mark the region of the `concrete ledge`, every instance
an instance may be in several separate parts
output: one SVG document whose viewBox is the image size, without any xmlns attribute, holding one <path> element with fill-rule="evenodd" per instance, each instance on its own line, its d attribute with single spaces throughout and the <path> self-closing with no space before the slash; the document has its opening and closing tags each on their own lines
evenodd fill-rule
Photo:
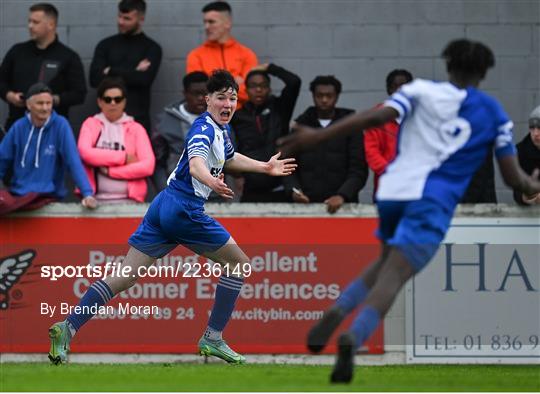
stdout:
<svg viewBox="0 0 540 394">
<path fill-rule="evenodd" d="M 371 204 L 346 204 L 334 215 L 327 214 L 325 204 L 315 204 L 261 203 L 208 203 L 205 207 L 206 212 L 211 215 L 223 217 L 324 217 L 329 219 L 334 218 L 359 217 L 377 217 L 377 211 L 375 206 Z M 53 203 L 37 211 L 16 213 L 10 217 L 143 217 L 150 204 L 102 204 L 94 211 L 87 210 L 77 203 Z M 468 204 L 459 206 L 454 217 L 519 217 L 540 218 L 540 207 L 521 207 L 516 205 L 498 204 Z"/>
<path fill-rule="evenodd" d="M 124 363 L 130 364 L 141 363 L 194 363 L 201 364 L 205 363 L 205 358 L 197 355 L 185 354 L 137 354 L 85 353 L 79 354 L 75 353 L 70 355 L 69 362 L 76 364 L 91 364 Z M 282 355 L 258 354 L 256 355 L 246 355 L 249 364 L 255 364 L 328 365 L 333 365 L 335 361 L 335 355 Z M 355 361 L 356 365 L 378 365 L 405 364 L 405 352 L 388 352 L 382 355 L 360 355 L 356 356 Z M 35 362 L 50 363 L 46 354 L 34 353 L 4 353 L 0 355 L 0 363 L 15 362 Z M 221 360 L 213 358 L 208 358 L 207 363 L 226 363 Z"/>
</svg>

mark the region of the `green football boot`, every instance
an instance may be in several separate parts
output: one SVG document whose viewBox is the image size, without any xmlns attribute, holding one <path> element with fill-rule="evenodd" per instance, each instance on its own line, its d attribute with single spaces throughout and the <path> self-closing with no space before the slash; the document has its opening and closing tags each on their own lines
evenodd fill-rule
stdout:
<svg viewBox="0 0 540 394">
<path fill-rule="evenodd" d="M 234 364 L 243 364 L 246 362 L 246 358 L 240 354 L 236 352 L 229 347 L 224 340 L 211 341 L 203 337 L 199 341 L 198 346 L 200 355 L 209 356 L 214 356 L 219 358 L 229 363 Z"/>
<path fill-rule="evenodd" d="M 68 327 L 67 322 L 63 321 L 54 324 L 50 327 L 48 332 L 50 340 L 50 350 L 48 356 L 52 364 L 57 365 L 67 363 L 67 356 L 70 348 L 69 345 L 71 339 L 71 335 Z"/>
</svg>

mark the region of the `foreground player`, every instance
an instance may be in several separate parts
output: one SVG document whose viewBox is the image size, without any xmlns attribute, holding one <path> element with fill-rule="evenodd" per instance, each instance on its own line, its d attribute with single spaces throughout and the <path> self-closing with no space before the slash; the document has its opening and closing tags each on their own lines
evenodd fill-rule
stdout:
<svg viewBox="0 0 540 394">
<path fill-rule="evenodd" d="M 198 345 L 200 354 L 216 356 L 230 363 L 245 363 L 245 357 L 232 350 L 222 338 L 222 333 L 230 317 L 244 280 L 236 267 L 251 262 L 221 224 L 205 214 L 203 205 L 212 190 L 224 198 L 233 198 L 233 192 L 223 181 L 222 169 L 240 172 L 258 172 L 274 176 L 289 176 L 296 167 L 293 159 L 279 160 L 279 153 L 266 162 L 257 161 L 235 152 L 230 140 L 228 124 L 236 110 L 238 86 L 231 74 L 223 70 L 216 70 L 208 82 L 207 111 L 196 119 L 186 137 L 184 151 L 175 170 L 169 177 L 168 187 L 153 200 L 141 224 L 129 240 L 131 247 L 122 265 L 131 267 L 131 273 L 138 273 L 139 267 L 152 265 L 156 259 L 164 256 L 180 244 L 228 268 L 223 270 L 216 289 L 215 302 L 209 319 L 208 326 Z M 70 340 L 84 324 L 93 317 L 92 313 L 70 314 L 65 321 L 54 324 L 49 330 L 51 345 L 49 357 L 54 364 L 66 363 Z M 139 277 L 122 277 L 115 276 L 94 282 L 80 301 L 81 310 L 97 309 L 109 301 L 117 294 L 133 286 Z"/>
<path fill-rule="evenodd" d="M 507 185 L 528 195 L 540 192 L 540 183 L 537 179 L 538 171 L 531 178 L 521 170 L 516 159 L 512 136 L 512 123 L 496 100 L 476 89 L 490 67 L 494 66 L 494 58 L 490 49 L 480 43 L 463 39 L 450 42 L 443 52 L 449 75 L 449 82 L 435 82 L 418 79 L 403 86 L 385 102 L 384 107 L 353 115 L 322 130 L 298 127 L 298 132 L 278 142 L 283 152 L 293 152 L 311 144 L 323 142 L 331 138 L 382 124 L 397 118 L 401 123 L 397 156 L 380 179 L 380 185 L 376 195 L 379 218 L 378 236 L 383 244 L 381 256 L 345 289 L 334 305 L 326 311 L 322 318 L 309 332 L 307 341 L 310 351 L 320 352 L 344 318 L 363 302 L 363 306 L 350 328 L 338 338 L 338 357 L 331 376 L 331 382 L 350 382 L 353 374 L 353 357 L 357 349 L 365 343 L 388 311 L 403 284 L 426 266 L 436 252 L 448 229 L 454 210 L 474 173 L 493 144 L 504 181 Z"/>
</svg>

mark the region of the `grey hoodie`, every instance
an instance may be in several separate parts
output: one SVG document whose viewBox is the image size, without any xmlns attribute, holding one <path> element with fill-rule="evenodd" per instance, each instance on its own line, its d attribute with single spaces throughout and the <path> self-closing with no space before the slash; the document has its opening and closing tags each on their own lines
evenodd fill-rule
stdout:
<svg viewBox="0 0 540 394">
<path fill-rule="evenodd" d="M 185 137 L 190 128 L 193 121 L 199 115 L 190 114 L 180 108 L 186 101 L 177 101 L 165 107 L 156 117 L 156 121 L 151 140 L 156 158 L 156 168 L 153 177 L 155 185 L 158 190 L 163 190 L 166 186 L 166 182 L 169 175 L 175 168 L 184 148 Z"/>
</svg>

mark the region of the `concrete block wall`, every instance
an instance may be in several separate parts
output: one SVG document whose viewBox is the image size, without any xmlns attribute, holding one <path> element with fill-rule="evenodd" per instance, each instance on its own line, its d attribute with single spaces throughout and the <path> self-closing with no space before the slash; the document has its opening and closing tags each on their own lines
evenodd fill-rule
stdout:
<svg viewBox="0 0 540 394">
<path fill-rule="evenodd" d="M 515 123 L 516 143 L 527 133 L 527 117 L 532 108 L 540 104 L 540 2 L 536 0 L 308 0 L 230 0 L 234 16 L 234 36 L 257 53 L 261 62 L 274 62 L 299 74 L 304 82 L 295 112 L 296 116 L 312 103 L 308 87 L 310 81 L 318 74 L 334 74 L 342 81 L 344 89 L 338 105 L 358 109 L 368 108 L 385 98 L 384 78 L 392 68 L 406 68 L 420 78 L 446 79 L 445 67 L 439 56 L 444 45 L 451 39 L 465 37 L 483 41 L 494 50 L 498 64 L 488 75 L 483 87 L 500 100 Z M 162 45 L 164 56 L 161 68 L 153 87 L 152 114 L 179 96 L 187 53 L 204 40 L 201 9 L 207 0 L 147 0 L 148 8 L 145 26 L 146 33 Z M 80 53 L 88 76 L 88 69 L 95 46 L 101 39 L 116 32 L 116 0 L 50 0 L 60 11 L 59 39 Z M 36 1 L 24 0 L 0 0 L 0 60 L 14 43 L 29 39 L 26 26 L 28 7 Z M 85 118 L 95 111 L 95 94 L 91 88 L 85 104 L 74 108 L 71 115 L 72 124 L 76 130 Z M 498 197 L 501 202 L 511 202 L 511 194 L 498 180 Z M 371 197 L 371 179 L 361 194 L 361 201 L 368 202 Z M 4 122 L 7 107 L 2 100 L 0 107 L 0 121 Z M 274 91 L 279 92 L 282 86 L 278 81 L 273 81 Z"/>
</svg>

